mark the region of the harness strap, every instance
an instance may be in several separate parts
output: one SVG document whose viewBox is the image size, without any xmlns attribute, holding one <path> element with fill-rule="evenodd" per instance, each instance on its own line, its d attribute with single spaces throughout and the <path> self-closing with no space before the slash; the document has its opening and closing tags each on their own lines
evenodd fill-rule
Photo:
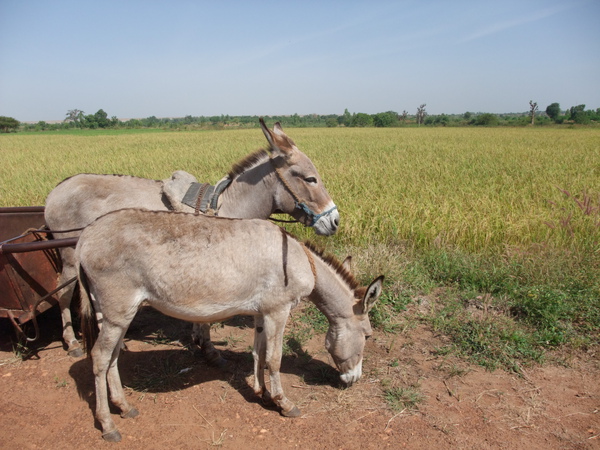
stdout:
<svg viewBox="0 0 600 450">
<path fill-rule="evenodd" d="M 315 265 L 314 258 L 311 251 L 310 251 L 304 243 L 300 243 L 308 259 L 314 278 L 315 282 L 316 287 L 317 277 L 316 269 Z"/>
<path fill-rule="evenodd" d="M 200 185 L 197 196 L 196 204 L 194 212 L 197 216 L 202 208 L 202 212 L 205 212 L 206 208 L 206 204 L 207 200 L 206 195 L 209 190 L 212 186 L 211 187 L 208 183 L 204 183 Z M 204 205 L 201 204 L 204 202 Z"/>
<path fill-rule="evenodd" d="M 218 209 L 218 201 L 220 196 L 230 185 L 233 181 L 228 177 L 226 177 L 221 180 L 215 185 L 214 189 L 210 203 L 210 208 L 215 211 L 219 210 Z"/>
<path fill-rule="evenodd" d="M 274 169 L 279 179 L 284 186 L 289 192 L 293 198 L 296 204 L 302 203 L 301 202 L 299 198 L 295 193 L 291 187 L 287 182 L 283 176 L 283 175 L 278 167 L 273 163 L 273 159 L 271 157 L 271 161 L 273 164 Z"/>
</svg>

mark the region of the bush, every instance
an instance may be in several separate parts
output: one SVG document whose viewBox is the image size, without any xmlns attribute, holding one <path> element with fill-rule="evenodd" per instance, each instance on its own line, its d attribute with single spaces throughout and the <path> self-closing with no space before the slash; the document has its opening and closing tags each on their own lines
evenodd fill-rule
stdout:
<svg viewBox="0 0 600 450">
<path fill-rule="evenodd" d="M 489 113 L 478 115 L 474 122 L 474 125 L 483 126 L 496 126 L 499 124 L 499 120 L 497 116 L 493 114 Z"/>
</svg>

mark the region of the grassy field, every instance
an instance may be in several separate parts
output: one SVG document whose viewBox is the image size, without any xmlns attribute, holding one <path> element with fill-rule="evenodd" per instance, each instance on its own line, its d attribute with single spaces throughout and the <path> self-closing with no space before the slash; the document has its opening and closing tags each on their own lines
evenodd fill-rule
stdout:
<svg viewBox="0 0 600 450">
<path fill-rule="evenodd" d="M 515 368 L 524 361 L 542 360 L 546 348 L 562 345 L 585 347 L 600 342 L 600 129 L 487 128 L 337 129 L 286 129 L 299 147 L 314 161 L 342 215 L 341 229 L 334 238 L 315 238 L 313 233 L 293 224 L 289 230 L 303 238 L 311 238 L 338 255 L 354 253 L 357 270 L 365 279 L 382 272 L 388 276 L 387 293 L 374 318 L 380 328 L 393 333 L 410 325 L 410 320 L 425 320 L 455 340 L 456 348 L 485 365 Z M 146 133 L 2 135 L 0 141 L 3 163 L 0 168 L 0 206 L 42 205 L 47 194 L 61 179 L 80 172 L 129 174 L 158 179 L 167 178 L 173 170 L 184 169 L 203 181 L 215 182 L 225 174 L 234 162 L 266 143 L 259 129 L 248 130 Z M 401 314 L 405 307 L 426 296 L 429 308 L 418 316 Z M 487 311 L 483 318 L 472 309 Z"/>
</svg>

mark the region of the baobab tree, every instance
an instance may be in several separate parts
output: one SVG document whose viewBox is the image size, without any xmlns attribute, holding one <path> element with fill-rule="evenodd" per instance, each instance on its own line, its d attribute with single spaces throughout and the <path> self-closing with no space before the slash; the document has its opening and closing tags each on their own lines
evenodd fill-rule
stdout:
<svg viewBox="0 0 600 450">
<path fill-rule="evenodd" d="M 537 109 L 538 111 L 538 106 L 537 102 L 532 102 L 530 99 L 529 103 L 530 107 L 531 124 L 533 127 L 535 120 L 535 116 Z"/>
<path fill-rule="evenodd" d="M 74 109 L 73 110 L 69 110 L 66 114 L 67 117 L 64 120 L 64 122 L 73 122 L 76 124 L 81 124 L 83 117 L 84 112 L 82 110 Z"/>
<path fill-rule="evenodd" d="M 426 104 L 423 104 L 418 107 L 416 116 L 417 124 L 419 125 L 424 123 L 424 119 L 426 115 L 426 113 L 425 108 Z"/>
</svg>

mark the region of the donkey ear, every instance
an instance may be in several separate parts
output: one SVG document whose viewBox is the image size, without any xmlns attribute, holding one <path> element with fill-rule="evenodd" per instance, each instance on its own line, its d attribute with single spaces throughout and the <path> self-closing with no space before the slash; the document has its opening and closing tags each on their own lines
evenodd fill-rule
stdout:
<svg viewBox="0 0 600 450">
<path fill-rule="evenodd" d="M 352 256 L 348 255 L 342 263 L 342 267 L 348 271 L 350 272 L 351 270 Z"/>
<path fill-rule="evenodd" d="M 273 132 L 281 136 L 286 136 L 280 123 L 281 122 L 276 122 L 273 127 Z"/>
<path fill-rule="evenodd" d="M 290 158 L 294 150 L 294 143 L 284 132 L 279 122 L 275 123 L 272 131 L 267 127 L 262 117 L 259 120 L 261 128 L 270 146 L 270 150 L 275 156 L 282 155 L 286 158 Z"/>
<path fill-rule="evenodd" d="M 272 146 L 274 145 L 272 133 L 269 129 L 265 123 L 264 119 L 260 116 L 259 121 L 260 125 L 263 132 L 270 145 Z"/>
<path fill-rule="evenodd" d="M 370 311 L 381 294 L 382 293 L 384 276 L 382 274 L 372 282 L 367 289 L 363 301 L 363 313 L 366 314 Z"/>
</svg>

